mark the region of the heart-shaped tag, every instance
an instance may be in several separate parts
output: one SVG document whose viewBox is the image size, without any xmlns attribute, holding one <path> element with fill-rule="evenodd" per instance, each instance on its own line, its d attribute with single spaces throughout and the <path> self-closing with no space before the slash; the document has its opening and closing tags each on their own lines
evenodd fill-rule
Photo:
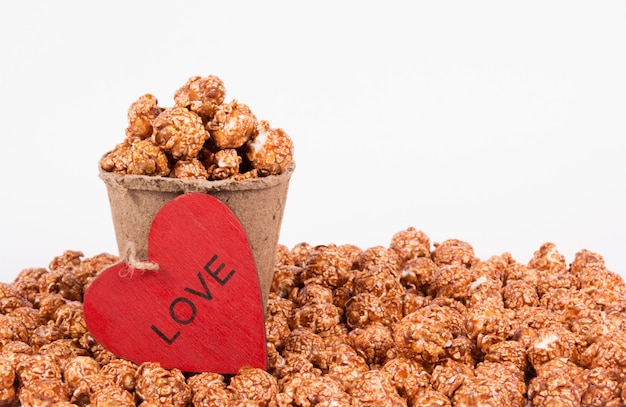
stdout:
<svg viewBox="0 0 626 407">
<path fill-rule="evenodd" d="M 182 194 L 163 206 L 153 220 L 148 237 L 148 259 L 159 266 L 156 271 L 134 269 L 127 263 L 118 264 L 103 271 L 91 284 L 84 294 L 84 316 L 88 329 L 98 342 L 117 356 L 139 363 L 149 361 L 158 362 L 166 369 L 176 368 L 188 372 L 202 372 L 207 371 L 228 374 L 236 373 L 243 365 L 266 369 L 266 343 L 263 310 L 258 278 L 252 252 L 245 232 L 238 219 L 226 205 L 209 195 L 198 193 Z"/>
</svg>

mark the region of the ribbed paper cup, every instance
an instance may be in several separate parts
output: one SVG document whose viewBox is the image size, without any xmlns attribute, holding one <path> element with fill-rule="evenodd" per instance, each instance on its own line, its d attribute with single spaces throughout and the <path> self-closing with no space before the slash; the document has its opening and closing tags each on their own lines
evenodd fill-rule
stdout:
<svg viewBox="0 0 626 407">
<path fill-rule="evenodd" d="M 121 257 L 127 255 L 129 247 L 133 248 L 135 258 L 139 261 L 148 260 L 148 234 L 153 218 L 162 206 L 181 194 L 194 192 L 205 193 L 217 198 L 230 208 L 242 225 L 248 237 L 256 265 L 264 308 L 266 307 L 274 272 L 274 266 L 281 225 L 291 176 L 295 168 L 293 161 L 283 174 L 238 181 L 228 180 L 211 181 L 207 180 L 186 180 L 163 177 L 136 175 L 125 175 L 104 171 L 99 164 L 99 175 L 106 185 L 118 248 Z"/>
</svg>

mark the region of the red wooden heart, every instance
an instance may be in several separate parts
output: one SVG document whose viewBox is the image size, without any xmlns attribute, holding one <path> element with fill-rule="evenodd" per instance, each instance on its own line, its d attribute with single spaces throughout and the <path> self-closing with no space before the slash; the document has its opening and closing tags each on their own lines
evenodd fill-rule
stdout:
<svg viewBox="0 0 626 407">
<path fill-rule="evenodd" d="M 84 317 L 89 331 L 100 344 L 116 355 L 138 363 L 149 361 L 160 362 L 165 369 L 175 368 L 189 372 L 207 371 L 227 374 L 236 373 L 243 365 L 266 369 L 266 347 L 264 321 L 259 282 L 253 257 L 245 231 L 232 211 L 220 201 L 206 194 L 191 193 L 179 196 L 162 207 L 153 220 L 148 239 L 148 259 L 159 266 L 158 271 L 134 270 L 126 263 L 115 265 L 103 271 L 91 284 L 84 294 Z"/>
</svg>

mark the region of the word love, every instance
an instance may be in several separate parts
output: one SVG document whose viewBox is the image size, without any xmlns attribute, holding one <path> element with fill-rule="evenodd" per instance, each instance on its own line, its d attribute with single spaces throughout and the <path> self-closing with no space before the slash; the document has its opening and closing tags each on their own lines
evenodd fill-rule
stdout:
<svg viewBox="0 0 626 407">
<path fill-rule="evenodd" d="M 172 320 L 178 324 L 185 325 L 194 321 L 196 317 L 197 308 L 193 301 L 186 297 L 178 297 L 169 304 L 169 314 Z M 226 284 L 235 273 L 235 269 L 231 269 L 229 273 L 224 278 L 220 277 L 220 273 L 225 266 L 222 262 L 214 271 L 212 268 L 214 263 L 217 259 L 219 255 L 214 255 L 208 263 L 203 268 L 210 277 L 221 286 L 225 286 Z M 185 287 L 184 291 L 206 300 L 212 300 L 213 298 L 202 272 L 198 272 L 197 277 L 202 287 L 202 291 L 197 290 L 189 287 Z M 161 338 L 171 346 L 180 335 L 180 330 L 170 337 L 166 336 L 156 325 L 151 325 L 152 330 Z M 180 307 L 184 305 L 187 309 L 187 313 L 180 313 Z"/>
<path fill-rule="evenodd" d="M 234 375 L 243 365 L 266 369 L 266 347 L 264 317 L 259 282 L 253 255 L 245 232 L 238 219 L 226 205 L 209 195 L 198 193 L 186 193 L 165 204 L 154 217 L 148 236 L 148 261 L 158 264 L 159 268 L 156 272 L 137 270 L 130 274 L 130 264 L 121 263 L 103 270 L 84 293 L 84 316 L 88 329 L 97 342 L 117 356 L 137 363 L 158 362 L 166 369 L 178 369 L 185 372 L 213 372 Z"/>
</svg>

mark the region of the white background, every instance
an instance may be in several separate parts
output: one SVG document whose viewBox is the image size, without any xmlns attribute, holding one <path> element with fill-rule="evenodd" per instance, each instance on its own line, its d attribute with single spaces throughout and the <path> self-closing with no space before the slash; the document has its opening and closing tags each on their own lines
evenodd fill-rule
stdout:
<svg viewBox="0 0 626 407">
<path fill-rule="evenodd" d="M 11 281 L 22 268 L 47 266 L 52 258 L 71 248 L 89 256 L 108 251 L 117 254 L 105 187 L 97 175 L 97 159 L 123 139 L 128 105 L 144 93 L 154 93 L 162 106 L 171 106 L 173 92 L 191 76 L 215 74 L 225 82 L 228 97 L 249 105 L 258 117 L 286 130 L 295 142 L 297 169 L 292 180 L 280 241 L 290 247 L 303 240 L 313 244 L 350 243 L 363 247 L 388 244 L 393 234 L 410 226 L 423 230 L 434 242 L 456 237 L 469 242 L 481 259 L 508 251 L 520 262 L 527 262 L 542 243 L 552 241 L 570 263 L 576 251 L 585 248 L 602 254 L 609 268 L 626 276 L 626 139 L 626 1 L 525 1 L 359 2 L 189 1 L 99 2 L 23 1 L 0 4 L 0 133 L 1 146 L 0 281 Z"/>
</svg>

